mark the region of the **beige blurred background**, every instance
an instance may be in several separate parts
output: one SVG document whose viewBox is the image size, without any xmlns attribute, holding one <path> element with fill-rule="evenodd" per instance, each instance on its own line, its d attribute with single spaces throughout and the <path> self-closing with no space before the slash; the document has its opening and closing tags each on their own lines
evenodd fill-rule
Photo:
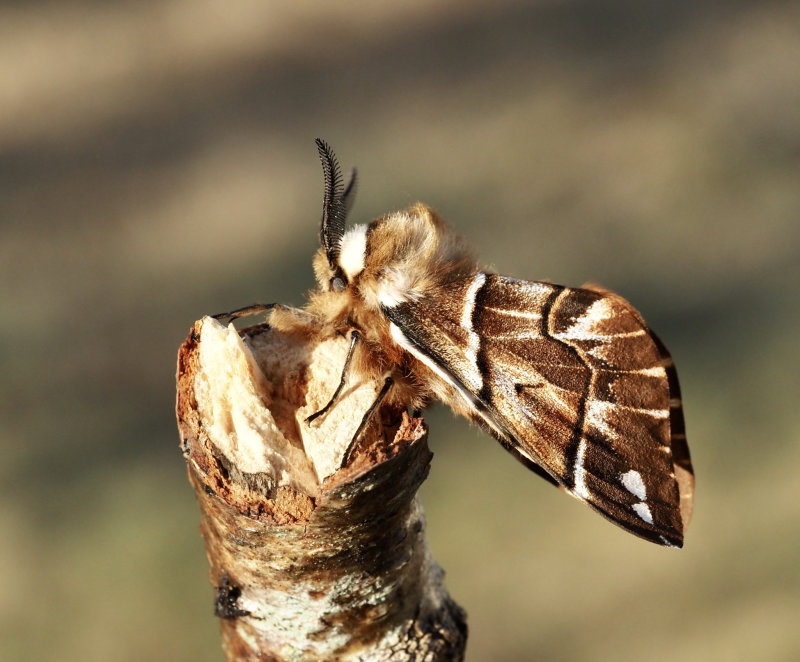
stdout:
<svg viewBox="0 0 800 662">
<path fill-rule="evenodd" d="M 665 550 L 633 538 L 528 473 L 493 441 L 439 407 L 429 417 L 434 464 L 423 491 L 431 548 L 447 574 L 448 589 L 469 613 L 468 661 L 800 660 L 799 291 L 800 281 L 800 6 L 797 2 L 413 1 L 400 3 L 57 1 L 0 2 L 0 253 L 2 409 L 0 480 L 0 660 L 29 661 L 221 660 L 197 510 L 178 451 L 173 409 L 175 353 L 194 319 L 258 300 L 299 304 L 313 282 L 309 259 L 316 246 L 323 183 L 313 138 L 326 137 L 345 166 L 358 165 L 362 182 L 352 219 L 362 221 L 421 199 L 434 206 L 477 246 L 487 266 L 514 276 L 577 285 L 590 279 L 625 294 L 663 337 L 678 364 L 697 479 L 696 512 L 683 551 Z"/>
</svg>

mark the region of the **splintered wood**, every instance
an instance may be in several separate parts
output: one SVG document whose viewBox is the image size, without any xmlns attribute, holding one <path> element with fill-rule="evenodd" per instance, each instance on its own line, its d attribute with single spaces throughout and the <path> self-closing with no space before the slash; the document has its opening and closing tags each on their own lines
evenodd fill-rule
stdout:
<svg viewBox="0 0 800 662">
<path fill-rule="evenodd" d="M 210 579 L 216 590 L 214 611 L 220 618 L 224 651 L 228 660 L 462 660 L 466 639 L 465 614 L 446 593 L 441 570 L 431 558 L 424 536 L 424 515 L 416 492 L 427 475 L 431 457 L 424 422 L 382 407 L 369 425 L 350 464 L 340 470 L 341 460 L 364 414 L 377 395 L 380 384 L 348 383 L 333 408 L 309 425 L 304 420 L 325 405 L 338 384 L 349 343 L 341 336 L 320 341 L 278 333 L 264 325 L 238 332 L 207 317 L 196 323 L 179 352 L 177 413 L 182 448 L 201 511 L 201 528 L 210 565 Z"/>
</svg>

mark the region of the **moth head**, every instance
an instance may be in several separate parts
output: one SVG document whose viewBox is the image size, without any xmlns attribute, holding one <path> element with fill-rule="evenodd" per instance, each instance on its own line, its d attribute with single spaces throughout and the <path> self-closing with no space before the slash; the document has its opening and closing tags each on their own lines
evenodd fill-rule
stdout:
<svg viewBox="0 0 800 662">
<path fill-rule="evenodd" d="M 423 297 L 432 287 L 455 278 L 466 276 L 476 268 L 474 257 L 460 239 L 430 207 L 419 202 L 406 210 L 388 214 L 374 220 L 369 224 L 345 228 L 346 217 L 353 200 L 355 187 L 355 170 L 346 188 L 342 183 L 341 172 L 335 156 L 326 142 L 316 139 L 324 174 L 325 189 L 320 237 L 321 245 L 314 259 L 314 271 L 322 293 L 344 293 L 357 297 L 370 308 L 388 308 Z"/>
</svg>

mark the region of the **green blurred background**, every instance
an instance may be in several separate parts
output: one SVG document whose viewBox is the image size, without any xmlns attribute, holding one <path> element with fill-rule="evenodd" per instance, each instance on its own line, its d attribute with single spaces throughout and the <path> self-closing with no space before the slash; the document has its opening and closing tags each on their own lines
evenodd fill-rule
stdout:
<svg viewBox="0 0 800 662">
<path fill-rule="evenodd" d="M 697 474 L 696 512 L 683 551 L 662 549 L 631 537 L 528 473 L 496 444 L 439 406 L 429 416 L 434 465 L 423 491 L 430 546 L 447 573 L 448 588 L 469 613 L 468 660 L 800 660 L 800 447 L 798 443 L 800 232 L 800 4 L 793 2 L 460 1 L 383 3 L 254 2 L 54 2 L 0 3 L 0 252 L 2 412 L 0 479 L 0 660 L 221 660 L 196 505 L 179 455 L 173 409 L 175 353 L 194 319 L 258 300 L 300 304 L 313 282 L 309 259 L 316 246 L 323 183 L 312 138 L 326 137 L 345 166 L 358 165 L 362 182 L 352 219 L 362 221 L 421 199 L 435 207 L 477 247 L 485 263 L 502 273 L 575 285 L 591 280 L 624 293 L 671 348 L 681 374 L 690 444 Z"/>
</svg>

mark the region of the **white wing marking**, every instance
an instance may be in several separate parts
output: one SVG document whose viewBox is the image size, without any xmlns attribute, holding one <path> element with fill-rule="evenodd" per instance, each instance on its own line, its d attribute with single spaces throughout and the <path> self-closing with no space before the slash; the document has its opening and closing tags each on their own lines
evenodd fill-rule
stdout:
<svg viewBox="0 0 800 662">
<path fill-rule="evenodd" d="M 583 467 L 586 448 L 587 443 L 585 439 L 581 439 L 577 453 L 573 478 L 574 488 L 574 493 L 579 497 L 588 501 L 590 494 L 588 488 L 585 482 L 585 472 Z"/>
<path fill-rule="evenodd" d="M 638 516 L 644 521 L 649 524 L 652 524 L 653 522 L 652 514 L 648 506 L 644 503 L 637 503 L 633 504 L 632 508 L 636 514 Z"/>
<path fill-rule="evenodd" d="M 631 470 L 620 476 L 621 482 L 625 489 L 642 501 L 646 501 L 647 497 L 646 488 L 640 473 L 634 470 Z"/>
<path fill-rule="evenodd" d="M 475 392 L 479 392 L 483 386 L 483 378 L 480 372 L 477 368 L 477 355 L 480 345 L 480 336 L 473 330 L 472 321 L 475 304 L 475 299 L 478 291 L 485 281 L 486 277 L 484 273 L 477 273 L 469 287 L 466 296 L 462 312 L 461 327 L 467 332 L 468 336 L 466 352 L 467 358 L 474 369 L 469 371 L 469 382 L 468 386 Z"/>
</svg>

